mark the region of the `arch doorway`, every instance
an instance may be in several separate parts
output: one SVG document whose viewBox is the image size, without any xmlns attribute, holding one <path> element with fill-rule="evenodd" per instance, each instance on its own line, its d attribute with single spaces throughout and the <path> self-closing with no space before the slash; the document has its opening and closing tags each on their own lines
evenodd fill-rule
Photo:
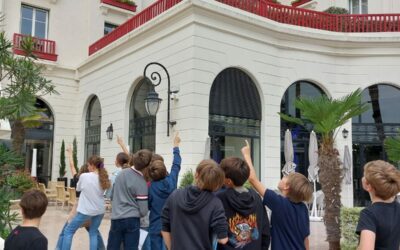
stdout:
<svg viewBox="0 0 400 250">
<path fill-rule="evenodd" d="M 353 184 L 354 206 L 366 206 L 370 204 L 370 198 L 367 192 L 363 190 L 361 180 L 363 176 L 363 167 L 367 162 L 378 159 L 387 160 L 387 156 L 384 147 L 384 141 L 387 137 L 396 136 L 400 128 L 400 89 L 396 87 L 386 84 L 375 84 L 362 91 L 362 102 L 366 102 L 371 104 L 371 108 L 359 116 L 352 118 L 352 125 L 353 160 Z"/>
<path fill-rule="evenodd" d="M 24 145 L 25 149 L 25 166 L 29 166 L 29 169 L 32 165 L 33 149 L 37 149 L 37 178 L 39 182 L 46 183 L 51 180 L 52 174 L 52 164 L 53 148 L 54 126 L 54 117 L 52 112 L 49 106 L 45 102 L 40 99 L 36 99 L 35 107 L 42 110 L 40 119 L 41 125 L 37 127 L 33 128 L 26 128 Z"/>
<path fill-rule="evenodd" d="M 130 106 L 129 119 L 129 144 L 131 152 L 135 152 L 141 149 L 148 149 L 154 152 L 155 150 L 155 143 L 156 121 L 156 116 L 149 116 L 145 108 L 145 98 L 147 97 L 147 93 L 154 88 L 150 81 L 145 81 L 147 80 L 143 79 L 137 85 L 131 98 Z"/>
<path fill-rule="evenodd" d="M 251 145 L 252 157 L 257 174 L 260 178 L 260 145 L 261 103 L 260 97 L 256 86 L 250 77 L 244 71 L 234 68 L 227 68 L 218 74 L 213 83 L 210 94 L 209 109 L 209 135 L 211 139 L 211 150 L 210 155 L 212 159 L 219 163 L 223 158 L 231 156 L 241 157 L 241 148 L 245 145 L 243 140 L 247 139 Z"/>
<path fill-rule="evenodd" d="M 312 129 L 312 125 L 301 126 L 281 119 L 281 171 L 285 163 L 284 152 L 284 136 L 287 129 L 291 131 L 292 135 L 294 155 L 294 162 L 296 165 L 296 172 L 302 173 L 303 175 L 308 176 L 308 171 L 307 171 L 309 163 L 308 155 L 309 141 L 310 133 Z M 281 110 L 280 112 L 293 117 L 300 118 L 300 110 L 296 109 L 294 105 L 295 100 L 300 97 L 314 98 L 325 94 L 321 88 L 311 82 L 305 81 L 298 81 L 289 86 L 284 95 L 281 102 Z"/>
<path fill-rule="evenodd" d="M 93 96 L 90 101 L 88 107 L 86 114 L 85 129 L 85 163 L 89 157 L 93 155 L 100 155 L 101 129 L 101 108 L 99 100 L 97 96 Z"/>
</svg>

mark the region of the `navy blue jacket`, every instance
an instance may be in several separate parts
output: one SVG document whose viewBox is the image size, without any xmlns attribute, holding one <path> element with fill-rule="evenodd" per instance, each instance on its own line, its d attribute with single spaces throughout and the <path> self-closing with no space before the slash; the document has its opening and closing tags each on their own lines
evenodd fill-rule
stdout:
<svg viewBox="0 0 400 250">
<path fill-rule="evenodd" d="M 177 183 L 178 175 L 180 171 L 181 167 L 181 158 L 179 148 L 175 147 L 173 150 L 173 155 L 174 155 L 172 167 L 169 175 L 161 180 L 151 182 L 149 190 L 149 208 L 150 212 L 149 219 L 149 233 L 154 234 L 160 234 L 161 230 L 161 213 L 166 201 L 169 196 L 177 187 Z"/>
</svg>

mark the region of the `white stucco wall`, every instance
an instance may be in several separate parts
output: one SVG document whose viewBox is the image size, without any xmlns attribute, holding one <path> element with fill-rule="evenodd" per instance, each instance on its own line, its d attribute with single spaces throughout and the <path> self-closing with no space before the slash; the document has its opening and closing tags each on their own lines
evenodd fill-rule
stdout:
<svg viewBox="0 0 400 250">
<path fill-rule="evenodd" d="M 179 130 L 182 138 L 182 147 L 183 169 L 194 168 L 199 161 L 204 158 L 205 145 L 208 134 L 208 109 L 209 95 L 212 83 L 217 74 L 227 67 L 237 67 L 247 72 L 254 80 L 260 92 L 262 107 L 261 163 L 262 167 L 261 179 L 268 187 L 275 188 L 280 178 L 280 120 L 277 114 L 280 110 L 281 99 L 288 86 L 299 80 L 308 80 L 322 87 L 330 96 L 338 98 L 358 88 L 364 88 L 374 83 L 389 82 L 400 84 L 396 66 L 400 62 L 399 55 L 400 51 L 397 45 L 400 40 L 400 34 L 345 34 L 320 31 L 275 23 L 257 16 L 210 1 L 193 0 L 183 3 L 149 23 L 91 57 L 79 67 L 80 87 L 78 106 L 82 107 L 90 95 L 94 94 L 98 95 L 102 106 L 102 135 L 101 154 L 110 170 L 119 149 L 115 142 L 107 141 L 103 132 L 111 121 L 114 126 L 114 134 L 123 135 L 126 142 L 128 133 L 128 108 L 134 82 L 139 79 L 146 64 L 152 61 L 160 62 L 166 66 L 171 76 L 172 86 L 179 85 L 178 102 L 172 104 L 171 117 L 178 122 L 173 130 Z M 156 152 L 164 156 L 168 167 L 171 161 L 171 138 L 166 137 L 166 81 L 156 88 L 163 101 L 157 117 Z M 348 206 L 353 206 L 352 186 L 343 186 L 343 203 Z M 351 147 L 351 136 L 345 140 L 339 136 L 336 143 L 341 155 L 345 144 Z M 350 123 L 345 126 L 351 132 Z"/>
</svg>

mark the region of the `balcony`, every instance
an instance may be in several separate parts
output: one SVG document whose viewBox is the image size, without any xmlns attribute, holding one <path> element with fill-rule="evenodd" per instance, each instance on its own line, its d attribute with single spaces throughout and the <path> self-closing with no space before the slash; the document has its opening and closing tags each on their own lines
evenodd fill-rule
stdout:
<svg viewBox="0 0 400 250">
<path fill-rule="evenodd" d="M 338 15 L 292 7 L 273 3 L 275 0 L 215 0 L 221 3 L 264 17 L 277 22 L 297 26 L 336 32 L 351 33 L 384 32 L 400 32 L 400 14 L 381 14 L 359 15 Z M 183 0 L 159 0 L 154 3 L 124 23 L 108 34 L 89 46 L 89 56 L 98 51 L 147 22 L 171 8 Z M 303 0 L 300 1 L 304 3 L 309 1 Z"/>
<path fill-rule="evenodd" d="M 116 7 L 126 10 L 128 10 L 135 13 L 137 5 L 132 5 L 125 3 L 119 2 L 115 0 L 101 0 L 101 3 L 110 5 Z"/>
<path fill-rule="evenodd" d="M 312 0 L 296 0 L 298 1 L 294 1 L 290 4 L 294 7 L 297 7 L 311 1 Z"/>
<path fill-rule="evenodd" d="M 33 53 L 37 58 L 45 60 L 53 61 L 57 61 L 58 56 L 55 52 L 56 48 L 56 45 L 55 41 L 48 40 L 46 39 L 42 39 L 33 37 L 34 43 L 34 49 Z M 22 48 L 21 46 L 24 38 L 29 36 L 24 35 L 15 33 L 13 37 L 13 52 L 16 54 L 20 55 L 24 55 L 25 53 Z"/>
</svg>

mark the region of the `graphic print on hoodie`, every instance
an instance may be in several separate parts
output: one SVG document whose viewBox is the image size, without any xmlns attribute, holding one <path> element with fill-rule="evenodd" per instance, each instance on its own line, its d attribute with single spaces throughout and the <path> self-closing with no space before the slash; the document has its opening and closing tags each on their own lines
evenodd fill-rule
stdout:
<svg viewBox="0 0 400 250">
<path fill-rule="evenodd" d="M 208 250 L 212 248 L 212 236 L 216 235 L 219 240 L 227 237 L 227 223 L 224 210 L 221 201 L 209 191 L 204 191 L 195 186 L 191 186 L 184 189 L 179 189 L 173 192 L 167 200 L 162 213 L 162 230 L 171 233 L 171 250 L 194 249 Z"/>
<path fill-rule="evenodd" d="M 264 207 L 262 203 L 261 199 L 255 191 L 241 187 L 236 190 L 232 188 L 228 188 L 225 192 L 218 193 L 218 196 L 222 201 L 227 219 L 228 225 L 228 236 L 229 240 L 226 245 L 218 245 L 218 249 L 247 249 L 255 250 L 268 249 L 270 240 L 269 221 Z"/>
</svg>

